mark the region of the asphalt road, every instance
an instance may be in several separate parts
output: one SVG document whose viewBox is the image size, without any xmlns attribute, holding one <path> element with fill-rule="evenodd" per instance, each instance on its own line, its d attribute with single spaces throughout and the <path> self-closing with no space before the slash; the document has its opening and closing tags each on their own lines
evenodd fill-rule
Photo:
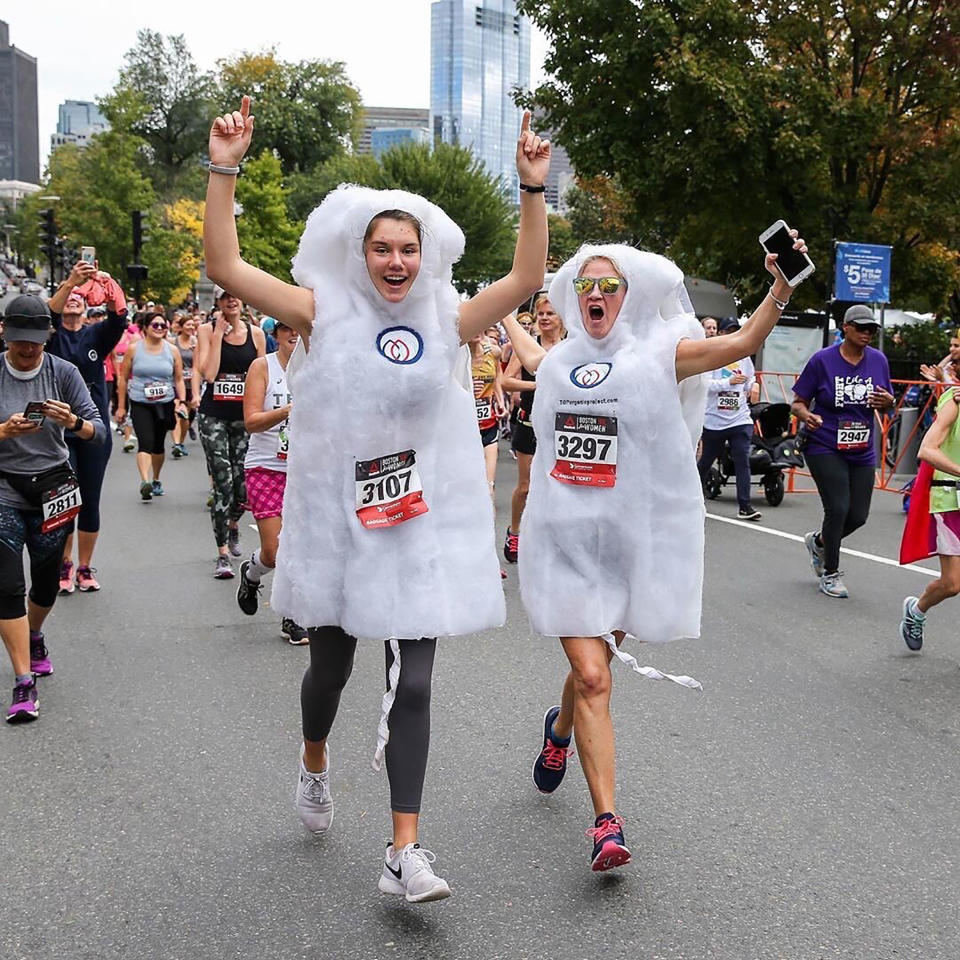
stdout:
<svg viewBox="0 0 960 960">
<path fill-rule="evenodd" d="M 376 891 L 381 853 L 389 828 L 386 776 L 370 769 L 384 669 L 379 644 L 362 648 L 331 739 L 336 821 L 322 841 L 303 832 L 292 806 L 299 739 L 299 680 L 309 652 L 285 645 L 269 608 L 249 619 L 236 608 L 233 584 L 215 581 L 201 452 L 193 443 L 191 458 L 165 468 L 166 498 L 141 505 L 132 456 L 115 451 L 106 483 L 103 536 L 95 561 L 104 590 L 60 599 L 45 630 L 56 672 L 41 683 L 42 715 L 38 723 L 0 730 L 0 763 L 5 772 L 0 837 L 5 864 L 0 912 L 0 958 L 460 958 L 466 960 L 579 958 L 955 958 L 960 956 L 960 843 L 957 839 L 960 652 L 954 602 L 931 614 L 923 654 L 909 655 L 896 635 L 901 598 L 922 589 L 926 575 L 851 556 L 844 559 L 851 600 L 819 596 L 801 543 L 709 519 L 703 639 L 635 651 L 641 662 L 701 679 L 703 694 L 643 679 L 615 664 L 614 716 L 618 737 L 618 802 L 635 862 L 609 875 L 588 870 L 590 803 L 576 756 L 560 791 L 543 798 L 529 780 L 545 707 L 556 701 L 564 669 L 557 643 L 532 636 L 518 602 L 516 567 L 509 569 L 507 627 L 482 636 L 442 641 L 436 662 L 432 748 L 421 835 L 455 894 L 444 902 L 413 907 Z M 849 545 L 887 558 L 896 556 L 901 520 L 898 497 L 878 493 L 870 524 Z M 761 525 L 800 535 L 817 524 L 816 498 L 797 494 L 764 514 Z M 515 465 L 503 455 L 498 493 L 501 537 Z M 736 510 L 730 486 L 709 511 L 729 518 Z M 256 535 L 244 526 L 243 548 L 252 548 Z"/>
</svg>

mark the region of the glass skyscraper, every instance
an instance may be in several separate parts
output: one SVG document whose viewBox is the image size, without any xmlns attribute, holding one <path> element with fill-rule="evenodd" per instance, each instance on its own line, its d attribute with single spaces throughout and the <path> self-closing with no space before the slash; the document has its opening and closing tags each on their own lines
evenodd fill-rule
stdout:
<svg viewBox="0 0 960 960">
<path fill-rule="evenodd" d="M 435 140 L 470 148 L 483 161 L 490 174 L 501 177 L 511 198 L 516 202 L 518 195 L 514 155 L 523 112 L 513 104 L 513 88 L 530 89 L 530 21 L 517 12 L 515 0 L 434 0 L 431 10 L 431 128 Z"/>
</svg>

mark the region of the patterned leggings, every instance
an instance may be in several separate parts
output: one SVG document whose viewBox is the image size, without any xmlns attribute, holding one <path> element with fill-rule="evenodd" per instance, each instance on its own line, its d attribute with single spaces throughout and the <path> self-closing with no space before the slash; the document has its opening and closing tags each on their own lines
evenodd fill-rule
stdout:
<svg viewBox="0 0 960 960">
<path fill-rule="evenodd" d="M 64 541 L 67 531 L 65 526 L 45 534 L 41 532 L 42 516 L 41 511 L 25 510 L 0 504 L 0 620 L 18 619 L 26 614 L 25 600 L 26 590 L 23 565 L 23 550 L 26 545 L 30 562 L 31 582 L 30 599 L 40 607 L 53 607 L 59 588 L 59 575 Z"/>
<path fill-rule="evenodd" d="M 214 499 L 211 516 L 215 539 L 218 547 L 226 546 L 228 538 L 228 521 L 237 521 L 243 514 L 246 504 L 244 461 L 248 447 L 249 437 L 242 421 L 227 421 L 202 413 L 198 418 L 199 433 L 206 459 L 208 471 L 212 478 Z"/>
</svg>

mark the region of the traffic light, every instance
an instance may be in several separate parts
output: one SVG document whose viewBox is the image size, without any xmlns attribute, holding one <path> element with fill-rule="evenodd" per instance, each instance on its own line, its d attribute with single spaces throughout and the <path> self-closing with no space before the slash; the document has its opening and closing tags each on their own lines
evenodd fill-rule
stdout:
<svg viewBox="0 0 960 960">
<path fill-rule="evenodd" d="M 133 238 L 133 259 L 135 263 L 139 263 L 143 244 L 149 241 L 149 214 L 139 210 L 131 211 Z"/>
<path fill-rule="evenodd" d="M 55 248 L 57 237 L 57 226 L 55 218 L 55 212 L 51 207 L 40 211 L 38 217 L 38 222 L 40 234 L 41 247 L 49 256 Z"/>
</svg>

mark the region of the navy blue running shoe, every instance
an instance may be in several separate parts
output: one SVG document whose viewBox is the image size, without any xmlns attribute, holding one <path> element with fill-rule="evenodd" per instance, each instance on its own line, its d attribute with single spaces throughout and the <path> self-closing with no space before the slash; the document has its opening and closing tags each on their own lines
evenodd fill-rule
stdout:
<svg viewBox="0 0 960 960">
<path fill-rule="evenodd" d="M 560 784 L 565 774 L 568 756 L 574 752 L 567 746 L 558 745 L 551 737 L 553 723 L 560 711 L 560 705 L 555 705 L 548 709 L 544 717 L 544 728 L 543 747 L 533 766 L 533 779 L 538 791 L 547 794 L 552 793 Z"/>
<path fill-rule="evenodd" d="M 631 853 L 625 844 L 622 818 L 611 813 L 605 813 L 598 816 L 595 821 L 595 827 L 587 830 L 586 835 L 595 841 L 591 861 L 591 869 L 595 872 L 603 871 L 630 863 Z"/>
</svg>

